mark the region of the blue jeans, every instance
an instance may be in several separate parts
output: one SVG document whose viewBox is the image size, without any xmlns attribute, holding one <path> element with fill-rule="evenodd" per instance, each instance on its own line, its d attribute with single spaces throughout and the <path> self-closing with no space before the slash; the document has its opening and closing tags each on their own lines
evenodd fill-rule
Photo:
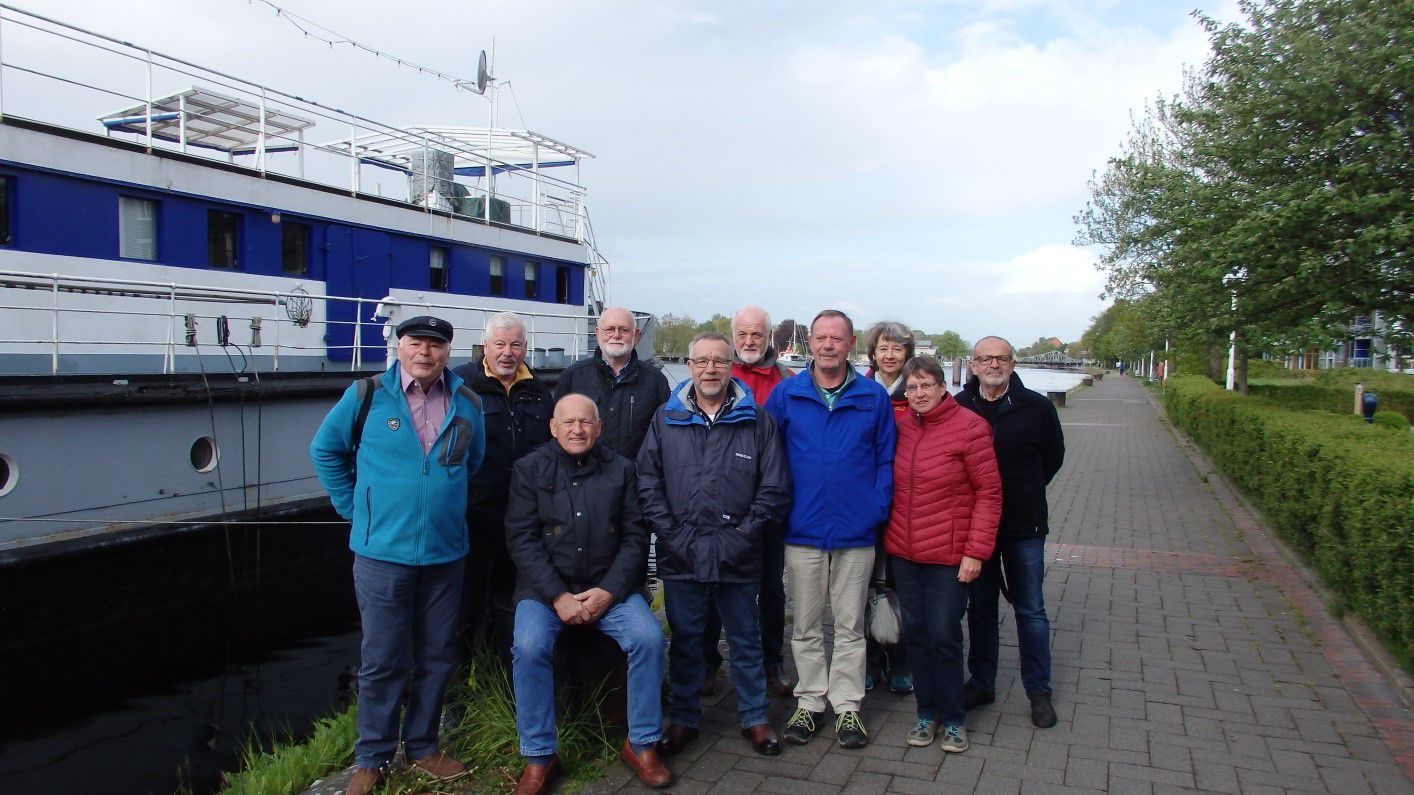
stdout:
<svg viewBox="0 0 1414 795">
<path fill-rule="evenodd" d="M 758 602 L 762 652 L 765 668 L 780 668 L 783 664 L 785 595 L 784 586 L 784 526 L 767 527 L 763 534 L 762 551 L 762 570 Z M 709 604 L 708 619 L 704 636 L 705 671 L 714 673 L 721 667 L 723 660 L 717 644 L 722 632 L 722 623 L 715 606 Z"/>
<path fill-rule="evenodd" d="M 670 666 L 669 716 L 671 723 L 697 728 L 701 715 L 699 690 L 705 675 L 703 630 L 710 610 L 714 606 L 725 627 L 729 646 L 732 680 L 737 692 L 739 723 L 744 729 L 767 723 L 767 699 L 757 607 L 758 582 L 706 584 L 690 580 L 664 579 L 666 613 L 673 638 L 669 648 Z"/>
<path fill-rule="evenodd" d="M 362 622 L 361 662 L 358 674 L 359 698 L 356 719 L 359 737 L 354 750 L 358 767 L 380 768 L 392 760 L 401 734 L 409 760 L 421 759 L 436 752 L 445 689 L 453 668 L 464 567 L 463 559 L 433 566 L 409 566 L 356 555 L 353 566 L 355 592 Z"/>
<path fill-rule="evenodd" d="M 980 575 L 970 586 L 968 613 L 970 647 L 968 665 L 971 681 L 983 690 L 995 693 L 999 651 L 999 623 L 998 602 L 1003 573 L 1014 610 L 1017 629 L 1022 681 L 1027 695 L 1042 693 L 1050 696 L 1050 627 L 1044 603 L 1044 537 L 998 539 L 994 556 L 983 564 Z"/>
<path fill-rule="evenodd" d="M 546 756 L 556 753 L 558 747 L 553 672 L 553 658 L 556 640 L 563 626 L 553 608 L 537 600 L 523 599 L 516 605 L 512 654 L 517 727 L 520 739 L 520 752 L 527 757 Z M 627 656 L 627 713 L 630 743 L 640 746 L 651 745 L 659 740 L 662 724 L 661 691 L 664 674 L 664 638 L 661 627 L 641 595 L 633 594 L 625 601 L 614 604 L 597 622 L 597 628 L 617 642 Z"/>
<path fill-rule="evenodd" d="M 968 586 L 957 580 L 959 567 L 911 562 L 891 555 L 892 570 L 901 607 L 903 640 L 912 673 L 918 718 L 938 721 L 942 725 L 963 725 L 965 717 L 962 698 L 963 674 L 963 648 L 962 619 L 968 603 Z"/>
</svg>

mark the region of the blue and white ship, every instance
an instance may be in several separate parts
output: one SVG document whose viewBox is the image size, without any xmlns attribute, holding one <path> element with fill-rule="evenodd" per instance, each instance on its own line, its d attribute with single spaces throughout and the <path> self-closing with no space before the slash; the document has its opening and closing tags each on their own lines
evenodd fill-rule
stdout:
<svg viewBox="0 0 1414 795">
<path fill-rule="evenodd" d="M 533 366 L 555 368 L 593 350 L 592 324 L 606 297 L 607 264 L 596 249 L 579 172 L 589 152 L 529 130 L 393 124 L 350 113 L 0 3 L 0 514 L 0 564 L 195 531 L 218 523 L 291 514 L 325 502 L 308 462 L 307 441 L 330 404 L 357 374 L 386 366 L 390 329 L 411 314 L 438 314 L 457 327 L 454 363 L 474 356 L 487 315 L 511 309 L 527 320 Z"/>
</svg>

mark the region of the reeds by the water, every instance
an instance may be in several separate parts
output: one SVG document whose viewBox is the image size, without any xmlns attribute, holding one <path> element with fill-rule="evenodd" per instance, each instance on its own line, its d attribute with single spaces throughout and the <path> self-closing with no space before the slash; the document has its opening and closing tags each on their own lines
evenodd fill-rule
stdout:
<svg viewBox="0 0 1414 795">
<path fill-rule="evenodd" d="M 458 718 L 445 730 L 445 751 L 468 765 L 467 775 L 456 781 L 431 785 L 426 777 L 404 769 L 392 771 L 383 791 L 391 795 L 408 795 L 415 792 L 455 793 L 503 789 L 519 777 L 523 765 L 516 728 L 514 696 L 508 673 L 493 651 L 487 650 L 475 655 L 466 665 L 463 676 L 448 691 L 447 709 Z M 253 742 L 243 751 L 241 771 L 227 775 L 222 795 L 297 795 L 316 781 L 350 766 L 356 735 L 354 706 L 335 716 L 319 720 L 307 741 L 282 740 L 266 752 Z M 606 695 L 607 681 L 570 708 L 559 720 L 559 754 L 566 776 L 560 787 L 568 789 L 601 776 L 604 765 L 616 757 L 616 743 L 610 738 L 599 708 Z"/>
</svg>

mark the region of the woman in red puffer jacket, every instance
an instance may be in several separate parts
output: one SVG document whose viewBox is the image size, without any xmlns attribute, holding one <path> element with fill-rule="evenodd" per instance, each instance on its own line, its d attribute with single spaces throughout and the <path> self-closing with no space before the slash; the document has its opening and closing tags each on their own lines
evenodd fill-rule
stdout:
<svg viewBox="0 0 1414 795">
<path fill-rule="evenodd" d="M 935 358 L 924 356 L 910 360 L 902 372 L 909 411 L 897 413 L 898 437 L 894 460 L 894 495 L 885 541 L 901 604 L 902 632 L 913 675 L 918 722 L 907 738 L 911 746 L 927 746 L 941 731 L 944 751 L 961 752 L 968 748 L 963 701 L 963 646 L 961 622 L 967 603 L 967 584 L 977 577 L 983 561 L 992 556 L 1002 503 L 1001 485 L 989 426 L 980 416 L 959 406 L 947 392 L 944 370 Z"/>
</svg>

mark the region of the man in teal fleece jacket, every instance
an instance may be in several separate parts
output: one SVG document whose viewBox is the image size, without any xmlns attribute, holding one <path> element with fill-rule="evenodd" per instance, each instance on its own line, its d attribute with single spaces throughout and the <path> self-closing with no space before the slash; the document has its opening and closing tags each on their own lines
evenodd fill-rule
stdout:
<svg viewBox="0 0 1414 795">
<path fill-rule="evenodd" d="M 437 749 L 444 690 L 453 668 L 457 620 L 468 544 L 465 520 L 468 476 L 479 468 L 485 448 L 484 419 L 477 398 L 447 366 L 453 329 L 445 320 L 419 315 L 398 325 L 397 361 L 371 383 L 351 385 L 324 420 L 310 445 L 315 469 L 338 514 L 352 521 L 350 547 L 355 554 L 353 573 L 363 629 L 355 754 L 357 768 L 347 793 L 365 795 L 380 783 L 401 739 L 413 768 L 440 780 L 462 775 L 464 765 Z"/>
</svg>

